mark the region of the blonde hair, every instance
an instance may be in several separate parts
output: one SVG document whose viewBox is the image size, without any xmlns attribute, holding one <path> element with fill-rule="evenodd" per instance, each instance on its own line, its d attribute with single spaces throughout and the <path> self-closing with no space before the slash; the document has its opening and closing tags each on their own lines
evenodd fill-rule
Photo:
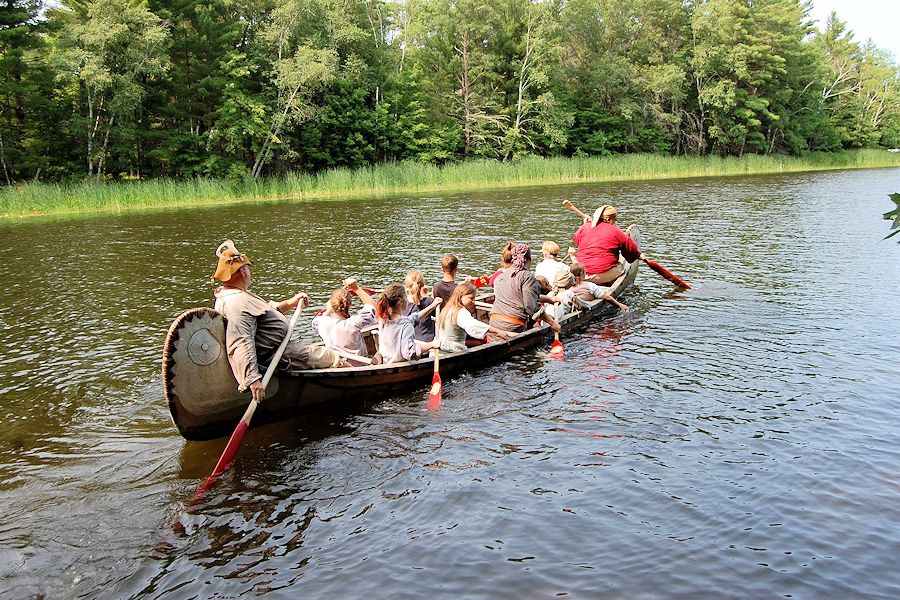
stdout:
<svg viewBox="0 0 900 600">
<path fill-rule="evenodd" d="M 474 298 L 477 292 L 475 286 L 470 283 L 465 282 L 458 285 L 453 291 L 449 299 L 447 304 L 441 312 L 439 323 L 440 328 L 444 329 L 449 319 L 451 323 L 456 316 L 459 310 L 464 308 L 461 301 L 463 296 L 470 295 Z"/>
<path fill-rule="evenodd" d="M 333 292 L 329 301 L 329 305 L 334 313 L 346 319 L 350 317 L 350 308 L 352 305 L 352 296 L 350 291 L 344 288 L 336 288 Z"/>
<path fill-rule="evenodd" d="M 404 281 L 404 285 L 409 295 L 412 299 L 413 304 L 418 305 L 424 296 L 425 281 L 422 272 L 416 269 L 412 269 L 407 274 Z"/>
<path fill-rule="evenodd" d="M 542 252 L 549 254 L 555 257 L 559 254 L 560 250 L 559 246 L 556 242 L 552 241 L 545 241 L 542 245 Z"/>
</svg>

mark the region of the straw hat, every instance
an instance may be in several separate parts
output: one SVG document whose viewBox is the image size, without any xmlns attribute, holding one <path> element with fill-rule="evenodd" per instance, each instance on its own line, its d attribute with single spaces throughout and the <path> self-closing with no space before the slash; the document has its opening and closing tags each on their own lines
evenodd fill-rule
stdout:
<svg viewBox="0 0 900 600">
<path fill-rule="evenodd" d="M 609 218 L 617 218 L 617 209 L 611 205 L 603 205 L 595 210 L 592 220 L 592 227 L 596 227 L 599 222 L 607 220 Z"/>
<path fill-rule="evenodd" d="M 225 282 L 230 280 L 239 269 L 245 265 L 251 265 L 253 264 L 249 256 L 245 254 L 241 254 L 236 248 L 232 240 L 228 239 L 223 242 L 217 249 L 216 254 L 218 258 L 218 262 L 216 270 L 210 279 Z"/>
</svg>

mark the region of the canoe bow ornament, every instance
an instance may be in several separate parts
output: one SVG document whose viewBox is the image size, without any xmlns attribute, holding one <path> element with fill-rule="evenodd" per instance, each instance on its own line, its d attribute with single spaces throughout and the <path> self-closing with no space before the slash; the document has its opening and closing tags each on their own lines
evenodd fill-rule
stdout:
<svg viewBox="0 0 900 600">
<path fill-rule="evenodd" d="M 221 353 L 222 346 L 209 331 L 209 329 L 201 328 L 193 333 L 188 344 L 188 355 L 194 364 L 201 366 L 207 366 L 215 362 Z"/>
</svg>

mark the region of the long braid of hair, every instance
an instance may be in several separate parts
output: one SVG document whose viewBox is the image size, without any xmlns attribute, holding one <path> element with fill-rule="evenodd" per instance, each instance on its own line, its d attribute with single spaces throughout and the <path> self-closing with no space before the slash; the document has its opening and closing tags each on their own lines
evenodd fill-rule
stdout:
<svg viewBox="0 0 900 600">
<path fill-rule="evenodd" d="M 397 283 L 388 285 L 376 300 L 375 311 L 376 318 L 383 322 L 387 322 L 390 318 L 394 308 L 406 298 L 406 292 L 405 287 Z"/>
</svg>

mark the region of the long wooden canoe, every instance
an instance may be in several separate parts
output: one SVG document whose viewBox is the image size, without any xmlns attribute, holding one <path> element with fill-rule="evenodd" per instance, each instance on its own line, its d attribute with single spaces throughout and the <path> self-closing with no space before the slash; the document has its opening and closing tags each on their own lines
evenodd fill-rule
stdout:
<svg viewBox="0 0 900 600">
<path fill-rule="evenodd" d="M 162 364 L 163 388 L 174 424 L 183 437 L 192 440 L 212 439 L 230 434 L 249 402 L 249 393 L 240 394 L 226 356 L 224 316 L 210 308 L 202 307 L 188 310 L 178 316 L 170 326 L 164 345 Z M 427 389 L 433 374 L 433 361 L 425 358 L 413 361 L 381 365 L 278 372 L 269 382 L 265 397 L 255 414 L 253 425 L 291 417 L 320 405 L 385 398 L 395 393 L 416 388 Z M 442 354 L 440 365 L 443 379 L 460 372 L 477 370 L 502 361 L 509 356 L 541 344 L 552 338 L 552 332 L 546 324 L 503 341 L 481 345 L 456 353 Z M 563 333 L 583 326 L 590 321 L 618 311 L 612 304 L 598 300 L 577 308 L 558 319 Z M 617 297 L 633 284 L 639 265 L 635 263 L 626 264 L 626 273 L 612 284 L 610 293 Z M 492 296 L 479 297 L 477 317 L 486 322 L 489 314 L 483 303 L 493 301 Z M 633 224 L 626 232 L 640 245 L 640 232 Z M 375 343 L 373 332 L 369 330 L 365 339 L 372 354 Z"/>
</svg>

